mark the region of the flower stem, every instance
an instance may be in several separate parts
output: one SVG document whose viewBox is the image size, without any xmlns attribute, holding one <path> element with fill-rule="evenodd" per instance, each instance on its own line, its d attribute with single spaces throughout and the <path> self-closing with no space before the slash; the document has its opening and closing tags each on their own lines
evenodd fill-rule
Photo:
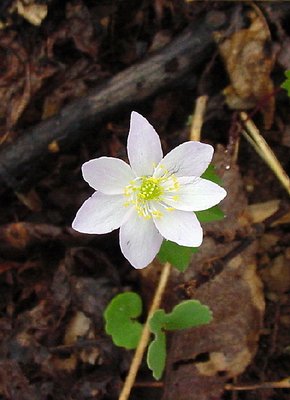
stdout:
<svg viewBox="0 0 290 400">
<path fill-rule="evenodd" d="M 191 126 L 190 133 L 190 140 L 193 141 L 200 141 L 201 135 L 201 130 L 203 123 L 203 119 L 206 108 L 208 97 L 209 96 L 204 95 L 197 98 Z"/>
<path fill-rule="evenodd" d="M 118 400 L 127 400 L 129 397 L 132 388 L 134 384 L 137 373 L 140 365 L 150 337 L 149 322 L 151 317 L 155 311 L 159 308 L 163 294 L 169 278 L 170 274 L 171 267 L 170 263 L 166 263 L 162 271 L 154 296 L 143 330 L 138 346 L 136 350 L 127 376 L 122 390 Z"/>
</svg>

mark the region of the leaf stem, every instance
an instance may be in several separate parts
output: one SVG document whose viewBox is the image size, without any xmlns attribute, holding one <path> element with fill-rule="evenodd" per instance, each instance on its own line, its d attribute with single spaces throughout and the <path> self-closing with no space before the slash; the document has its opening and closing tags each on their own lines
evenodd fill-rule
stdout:
<svg viewBox="0 0 290 400">
<path fill-rule="evenodd" d="M 138 346 L 136 350 L 127 376 L 123 387 L 118 400 L 128 400 L 130 393 L 135 381 L 137 373 L 139 368 L 150 337 L 149 322 L 151 317 L 155 311 L 159 308 L 163 294 L 167 284 L 170 275 L 171 267 L 170 263 L 165 263 L 162 271 L 160 277 L 154 296 L 143 330 Z"/>
</svg>

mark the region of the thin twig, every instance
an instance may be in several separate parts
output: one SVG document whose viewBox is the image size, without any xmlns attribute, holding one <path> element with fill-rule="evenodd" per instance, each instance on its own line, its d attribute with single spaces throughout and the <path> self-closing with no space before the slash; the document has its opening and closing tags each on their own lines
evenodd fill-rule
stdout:
<svg viewBox="0 0 290 400">
<path fill-rule="evenodd" d="M 151 307 L 148 314 L 146 322 L 144 326 L 141 338 L 135 353 L 127 376 L 121 393 L 118 400 L 128 400 L 130 393 L 135 381 L 138 370 L 140 365 L 150 337 L 149 322 L 151 317 L 155 311 L 159 308 L 164 290 L 165 290 L 170 275 L 171 265 L 168 263 L 166 263 L 163 268 L 162 272 L 160 276 L 159 282 L 155 292 Z"/>
<path fill-rule="evenodd" d="M 290 388 L 290 377 L 288 377 L 281 380 L 282 381 L 270 382 L 265 382 L 257 384 L 243 384 L 245 385 L 229 384 L 229 383 L 224 386 L 225 390 L 232 391 L 244 391 L 262 389 L 266 389 L 273 388 L 277 389 Z M 163 382 L 154 382 L 151 381 L 147 382 L 136 382 L 134 386 L 137 387 L 163 388 L 164 384 Z"/>
<path fill-rule="evenodd" d="M 191 126 L 190 135 L 190 140 L 195 141 L 200 141 L 201 131 L 203 120 L 204 115 L 208 98 L 208 95 L 204 95 L 197 98 L 194 112 Z"/>
<path fill-rule="evenodd" d="M 290 181 L 289 177 L 284 170 L 279 161 L 263 137 L 252 120 L 248 116 L 245 112 L 241 112 L 240 115 L 241 119 L 245 125 L 246 131 L 244 129 L 242 132 L 244 136 L 253 147 L 260 156 L 274 173 L 282 185 L 290 196 Z"/>
<path fill-rule="evenodd" d="M 163 382 L 157 381 L 138 381 L 140 382 L 135 382 L 134 387 L 151 388 L 163 388 L 164 384 Z"/>
<path fill-rule="evenodd" d="M 280 381 L 272 382 L 265 382 L 258 384 L 241 385 L 227 384 L 225 386 L 225 390 L 241 391 L 256 390 L 261 389 L 278 388 L 282 389 L 283 388 L 290 388 L 290 377 L 287 377 Z"/>
</svg>

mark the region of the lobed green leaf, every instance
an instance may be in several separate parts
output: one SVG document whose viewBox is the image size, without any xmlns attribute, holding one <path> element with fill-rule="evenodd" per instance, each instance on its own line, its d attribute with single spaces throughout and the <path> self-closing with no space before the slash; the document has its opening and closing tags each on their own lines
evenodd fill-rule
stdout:
<svg viewBox="0 0 290 400">
<path fill-rule="evenodd" d="M 166 330 L 174 330 L 185 329 L 202 325 L 207 324 L 212 320 L 212 313 L 208 306 L 202 304 L 196 300 L 187 300 L 180 303 L 174 307 L 171 313 L 165 314 L 162 326 Z"/>
<path fill-rule="evenodd" d="M 143 325 L 134 319 L 141 315 L 142 311 L 142 301 L 139 295 L 133 292 L 127 292 L 125 293 L 119 294 L 113 298 L 106 308 L 104 313 L 104 317 L 106 322 L 105 327 L 106 333 L 112 336 L 112 339 L 115 345 L 129 349 L 135 349 L 139 342 L 142 333 Z"/>
<path fill-rule="evenodd" d="M 154 332 L 154 339 L 150 344 L 148 348 L 147 355 L 147 363 L 148 367 L 152 370 L 153 376 L 157 380 L 161 379 L 165 367 L 166 359 L 166 338 L 165 334 L 162 329 L 162 321 L 164 318 L 165 313 L 164 310 L 157 310 L 153 315 L 150 320 L 150 329 L 153 334 Z"/>
<path fill-rule="evenodd" d="M 166 314 L 164 310 L 161 309 L 156 311 L 152 316 L 149 322 L 150 330 L 154 335 L 154 339 L 148 348 L 147 359 L 148 366 L 153 372 L 154 379 L 161 379 L 166 363 L 166 337 L 164 331 L 169 330 L 185 329 L 198 326 L 209 323 L 212 319 L 212 314 L 209 308 L 196 300 L 186 300 L 174 307 L 171 313 Z"/>
</svg>

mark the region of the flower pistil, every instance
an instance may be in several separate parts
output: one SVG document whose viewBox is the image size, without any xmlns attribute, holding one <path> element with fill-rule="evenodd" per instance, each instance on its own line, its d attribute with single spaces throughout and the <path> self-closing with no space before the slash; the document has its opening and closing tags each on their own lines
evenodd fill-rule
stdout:
<svg viewBox="0 0 290 400">
<path fill-rule="evenodd" d="M 123 206 L 127 207 L 133 205 L 137 211 L 138 215 L 146 219 L 149 219 L 153 217 L 160 218 L 163 216 L 163 212 L 156 208 L 156 202 L 163 207 L 164 211 L 170 211 L 174 209 L 168 206 L 164 201 L 166 198 L 166 194 L 170 194 L 174 193 L 173 199 L 179 199 L 177 193 L 180 185 L 174 174 L 165 173 L 160 177 L 148 176 L 139 177 L 131 181 L 130 184 L 125 187 L 124 191 L 124 195 L 127 199 Z"/>
</svg>

